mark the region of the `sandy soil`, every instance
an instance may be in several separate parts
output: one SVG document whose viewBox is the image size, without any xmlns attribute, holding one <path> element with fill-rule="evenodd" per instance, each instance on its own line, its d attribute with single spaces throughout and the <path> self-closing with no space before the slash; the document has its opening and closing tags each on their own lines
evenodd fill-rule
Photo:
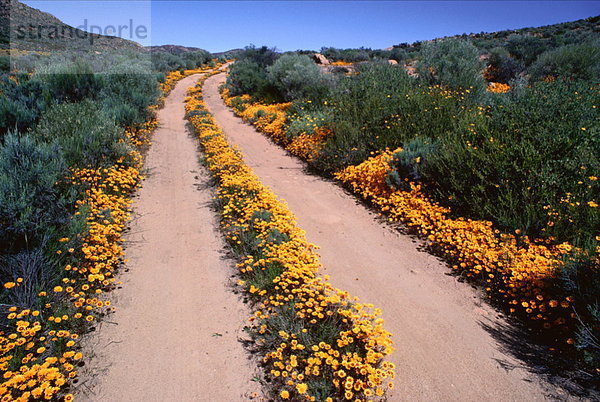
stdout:
<svg viewBox="0 0 600 402">
<path fill-rule="evenodd" d="M 418 242 L 378 221 L 375 216 L 337 185 L 305 172 L 304 165 L 239 119 L 224 105 L 218 93 L 218 85 L 224 81 L 224 73 L 207 79 L 204 87 L 205 101 L 229 139 L 241 149 L 247 162 L 266 185 L 286 201 L 296 216 L 300 227 L 307 231 L 308 240 L 320 246 L 325 275 L 329 274 L 334 285 L 382 309 L 387 329 L 393 334 L 397 350 L 389 359 L 397 365 L 398 377 L 390 400 L 453 401 L 534 401 L 566 397 L 564 393 L 551 387 L 527 371 L 523 363 L 503 352 L 503 348 L 491 332 L 509 335 L 510 329 L 494 310 L 481 301 L 481 297 L 469 286 L 448 275 L 449 269 L 434 257 L 418 250 Z"/>
<path fill-rule="evenodd" d="M 243 338 L 242 328 L 250 314 L 229 287 L 233 270 L 231 262 L 223 257 L 223 247 L 214 212 L 208 207 L 213 192 L 205 186 L 208 176 L 198 162 L 197 143 L 186 131 L 183 102 L 187 89 L 198 79 L 198 74 L 182 80 L 168 97 L 164 108 L 158 112 L 160 128 L 156 130 L 146 164 L 149 172 L 134 206 L 136 215 L 127 238 L 126 253 L 129 260 L 121 277 L 124 287 L 113 294 L 113 305 L 119 309 L 105 321 L 86 347 L 96 355 L 88 366 L 94 367 L 79 387 L 79 399 L 101 401 L 234 401 L 251 399 L 253 392 L 261 390 L 259 384 L 251 381 L 256 364 L 250 360 L 238 338 Z"/>
</svg>

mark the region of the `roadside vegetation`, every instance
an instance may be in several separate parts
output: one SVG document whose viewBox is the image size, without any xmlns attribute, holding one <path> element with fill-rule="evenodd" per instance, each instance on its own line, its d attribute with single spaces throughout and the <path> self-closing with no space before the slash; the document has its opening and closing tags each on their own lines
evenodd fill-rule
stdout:
<svg viewBox="0 0 600 402">
<path fill-rule="evenodd" d="M 279 54 L 268 48 L 251 47 L 239 55 L 222 90 L 226 102 L 240 115 L 323 174 L 336 177 L 387 214 L 390 220 L 401 221 L 429 242 L 432 250 L 445 256 L 455 271 L 481 286 L 512 315 L 539 331 L 540 338 L 562 352 L 579 351 L 579 358 L 595 376 L 600 365 L 600 318 L 599 213 L 600 139 L 599 114 L 600 40 L 595 29 L 565 31 L 553 41 L 521 31 L 488 43 L 468 36 L 403 46 L 410 51 L 397 66 L 370 56 L 354 66 L 352 73 L 321 69 L 307 55 L 295 53 Z M 594 26 L 596 18 L 579 24 Z M 332 59 L 352 60 L 338 55 Z"/>
</svg>

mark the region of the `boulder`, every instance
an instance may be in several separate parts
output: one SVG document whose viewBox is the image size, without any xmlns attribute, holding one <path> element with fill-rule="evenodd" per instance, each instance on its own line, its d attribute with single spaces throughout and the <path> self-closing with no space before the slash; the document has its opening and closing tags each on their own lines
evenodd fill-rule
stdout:
<svg viewBox="0 0 600 402">
<path fill-rule="evenodd" d="M 319 53 L 315 53 L 313 56 L 313 58 L 317 64 L 325 65 L 329 65 L 330 63 L 328 59 L 323 55 Z"/>
</svg>

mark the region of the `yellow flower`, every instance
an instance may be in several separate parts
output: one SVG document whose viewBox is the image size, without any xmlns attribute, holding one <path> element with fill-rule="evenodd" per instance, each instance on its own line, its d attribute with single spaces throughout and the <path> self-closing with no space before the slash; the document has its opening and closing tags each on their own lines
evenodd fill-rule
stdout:
<svg viewBox="0 0 600 402">
<path fill-rule="evenodd" d="M 280 393 L 280 397 L 283 399 L 288 399 L 290 395 L 288 391 L 285 390 Z"/>
<path fill-rule="evenodd" d="M 306 393 L 308 389 L 308 385 L 304 383 L 301 383 L 296 385 L 296 389 L 300 394 L 304 394 Z"/>
</svg>

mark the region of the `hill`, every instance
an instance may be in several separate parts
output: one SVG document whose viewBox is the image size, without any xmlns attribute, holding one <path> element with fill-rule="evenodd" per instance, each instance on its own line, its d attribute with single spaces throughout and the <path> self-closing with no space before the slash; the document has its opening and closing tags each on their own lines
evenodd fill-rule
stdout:
<svg viewBox="0 0 600 402">
<path fill-rule="evenodd" d="M 193 47 L 188 47 L 180 45 L 167 44 L 165 45 L 148 46 L 145 48 L 154 53 L 157 52 L 166 52 L 175 55 L 180 55 L 191 52 L 200 51 L 204 49 Z"/>
<path fill-rule="evenodd" d="M 102 52 L 120 50 L 145 51 L 144 47 L 136 42 L 112 36 L 93 34 L 71 26 L 63 22 L 51 14 L 41 11 L 15 0 L 0 0 L 0 48 L 47 52 L 64 51 L 93 51 Z"/>
<path fill-rule="evenodd" d="M 476 46 L 481 49 L 491 49 L 495 47 L 505 47 L 511 38 L 517 36 L 534 38 L 541 43 L 554 47 L 565 44 L 576 43 L 594 38 L 600 37 L 600 16 L 595 16 L 584 19 L 538 27 L 529 27 L 512 30 L 505 30 L 493 32 L 467 33 L 428 40 L 411 44 L 405 43 L 398 44 L 386 49 L 402 48 L 407 49 L 420 47 L 420 44 L 424 42 L 433 42 L 444 39 L 451 38 L 461 38 L 468 39 Z"/>
</svg>

